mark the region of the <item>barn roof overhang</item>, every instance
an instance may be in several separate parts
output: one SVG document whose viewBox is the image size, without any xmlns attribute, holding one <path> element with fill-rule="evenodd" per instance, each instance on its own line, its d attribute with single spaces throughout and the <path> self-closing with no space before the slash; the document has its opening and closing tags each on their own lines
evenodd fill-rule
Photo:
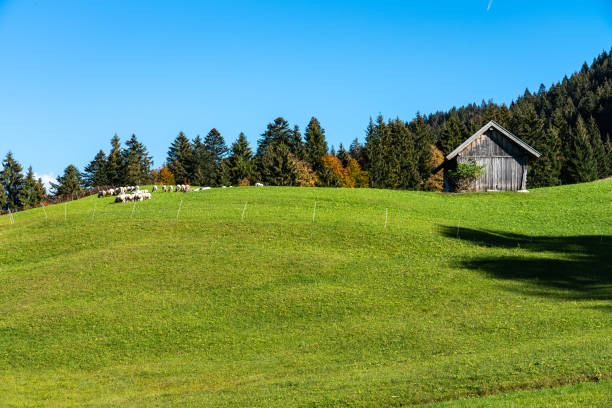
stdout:
<svg viewBox="0 0 612 408">
<path fill-rule="evenodd" d="M 489 122 L 466 140 L 454 150 L 446 156 L 446 160 L 451 160 L 467 147 L 470 143 L 490 129 L 494 128 L 515 143 L 524 150 L 534 157 L 537 158 L 541 156 L 541 153 L 507 130 L 500 125 L 492 120 Z"/>
</svg>

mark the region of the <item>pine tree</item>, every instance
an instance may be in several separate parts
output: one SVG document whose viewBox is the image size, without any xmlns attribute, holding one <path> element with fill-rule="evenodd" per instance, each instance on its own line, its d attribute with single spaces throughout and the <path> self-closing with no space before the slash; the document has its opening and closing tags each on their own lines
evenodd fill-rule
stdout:
<svg viewBox="0 0 612 408">
<path fill-rule="evenodd" d="M 294 159 L 289 149 L 283 142 L 279 144 L 273 144 L 266 149 L 266 152 L 261 159 L 261 174 L 263 182 L 268 185 L 287 186 L 295 186 L 300 175 Z"/>
<path fill-rule="evenodd" d="M 606 168 L 608 169 L 608 173 L 606 177 L 612 175 L 612 141 L 609 134 L 607 134 L 606 137 L 606 141 L 604 145 L 605 149 L 605 156 Z"/>
<path fill-rule="evenodd" d="M 204 151 L 209 162 L 212 168 L 212 172 L 207 175 L 210 179 L 209 184 L 216 185 L 218 186 L 228 184 L 229 177 L 226 169 L 222 167 L 222 160 L 226 157 L 228 150 L 223 137 L 217 130 L 216 128 L 212 128 L 206 136 L 203 143 Z"/>
<path fill-rule="evenodd" d="M 593 148 L 593 155 L 594 159 L 597 163 L 597 178 L 600 179 L 606 178 L 609 172 L 607 160 L 606 155 L 606 150 L 600 133 L 597 125 L 594 118 L 591 116 L 587 125 L 587 129 L 589 133 L 590 137 L 591 144 Z"/>
<path fill-rule="evenodd" d="M 351 159 L 351 156 L 348 151 L 346 151 L 342 143 L 340 143 L 338 151 L 336 155 L 336 156 L 340 161 L 343 167 L 347 167 L 350 159 Z"/>
<path fill-rule="evenodd" d="M 21 193 L 21 197 L 23 205 L 27 207 L 32 207 L 36 206 L 42 202 L 46 194 L 44 187 L 40 178 L 36 179 L 33 172 L 32 167 L 30 166 L 24 180 L 24 185 L 23 189 Z"/>
<path fill-rule="evenodd" d="M 561 168 L 560 153 L 561 143 L 558 130 L 554 125 L 550 124 L 543 132 L 542 137 L 538 139 L 537 143 L 533 145 L 542 155 L 538 159 L 530 161 L 528 177 L 528 185 L 534 187 L 553 186 L 561 184 Z"/>
<path fill-rule="evenodd" d="M 213 159 L 207 151 L 203 141 L 199 135 L 197 135 L 192 144 L 193 148 L 193 152 L 191 156 L 191 162 L 188 167 L 190 168 L 192 173 L 191 180 L 194 185 L 207 186 L 216 186 L 215 168 L 215 164 Z"/>
<path fill-rule="evenodd" d="M 391 188 L 414 189 L 418 189 L 422 183 L 422 179 L 419 170 L 419 155 L 422 153 L 415 150 L 415 137 L 405 123 L 398 119 L 389 124 L 390 130 L 388 142 L 384 143 L 386 152 L 385 156 L 389 164 L 387 171 L 386 187 Z"/>
<path fill-rule="evenodd" d="M 355 138 L 349 147 L 349 152 L 352 158 L 356 160 L 362 169 L 365 168 L 366 163 L 367 163 L 365 155 L 365 151 L 364 146 L 360 143 L 358 138 Z"/>
<path fill-rule="evenodd" d="M 9 151 L 2 163 L 3 167 L 2 171 L 0 173 L 0 181 L 6 192 L 6 201 L 5 208 L 16 209 L 22 206 L 21 195 L 20 197 L 24 184 L 24 179 L 21 166 L 14 158 L 11 151 Z"/>
<path fill-rule="evenodd" d="M 217 168 L 217 181 L 218 185 L 223 186 L 232 185 L 229 165 L 227 157 L 226 159 L 221 160 Z"/>
<path fill-rule="evenodd" d="M 108 167 L 107 158 L 103 150 L 100 150 L 96 155 L 92 161 L 86 166 L 84 170 L 83 177 L 85 185 L 89 187 L 106 186 L 112 184 L 108 181 L 106 172 Z"/>
<path fill-rule="evenodd" d="M 325 138 L 325 131 L 321 126 L 317 118 L 312 117 L 305 131 L 305 147 L 304 158 L 310 165 L 315 172 L 320 171 L 322 166 L 321 159 L 328 153 L 328 147 Z"/>
<path fill-rule="evenodd" d="M 138 141 L 135 134 L 132 134 L 131 138 L 126 143 L 126 148 L 122 153 L 124 158 L 125 168 L 125 183 L 129 185 L 139 185 L 151 183 L 153 179 L 151 171 L 151 167 L 153 163 L 152 159 L 144 145 Z"/>
<path fill-rule="evenodd" d="M 589 134 L 586 126 L 581 116 L 579 116 L 576 125 L 572 132 L 573 150 L 573 154 L 568 161 L 568 172 L 571 182 L 575 183 L 592 181 L 597 178 L 597 163 L 594 158 Z"/>
<path fill-rule="evenodd" d="M 366 168 L 370 179 L 370 186 L 374 188 L 385 188 L 384 174 L 386 165 L 384 155 L 384 140 L 389 138 L 386 136 L 389 131 L 388 127 L 384 122 L 383 118 L 379 115 L 375 124 L 371 118 L 366 133 L 366 142 L 365 147 L 367 159 L 368 167 Z"/>
<path fill-rule="evenodd" d="M 193 159 L 193 147 L 189 139 L 185 136 L 183 132 L 180 132 L 176 139 L 174 140 L 169 149 L 167 157 L 167 166 L 174 175 L 176 182 L 180 184 L 189 184 L 194 175 L 192 167 Z"/>
<path fill-rule="evenodd" d="M 289 136 L 290 136 L 289 141 L 288 147 L 291 153 L 299 160 L 303 160 L 305 156 L 305 149 L 304 144 L 301 133 L 300 134 L 299 126 L 295 125 Z"/>
<path fill-rule="evenodd" d="M 125 166 L 119 137 L 115 134 L 111 140 L 111 148 L 106 163 L 105 170 L 106 180 L 110 185 L 117 186 L 121 186 L 125 184 L 126 177 L 125 176 Z"/>
<path fill-rule="evenodd" d="M 442 126 L 440 134 L 439 147 L 442 151 L 444 155 L 447 155 L 460 145 L 469 135 L 467 135 L 467 130 L 465 126 L 458 117 L 456 110 L 452 110 L 449 118 Z"/>
<path fill-rule="evenodd" d="M 253 160 L 253 153 L 243 132 L 241 132 L 237 140 L 232 144 L 230 157 L 228 159 L 228 164 L 230 179 L 232 184 L 238 184 L 245 179 L 247 179 L 251 183 L 255 181 L 256 175 L 256 171 L 255 164 Z"/>
<path fill-rule="evenodd" d="M 538 187 L 559 184 L 559 179 L 560 171 L 557 170 L 557 163 L 560 152 L 560 142 L 557 129 L 551 129 L 545 130 L 544 123 L 539 117 L 532 102 L 526 101 L 522 101 L 512 106 L 512 117 L 511 122 L 514 134 L 540 152 L 542 156 L 536 160 L 530 161 L 527 184 L 531 186 Z"/>
<path fill-rule="evenodd" d="M 420 113 L 417 113 L 417 117 L 411 124 L 410 128 L 414 136 L 415 147 L 414 145 L 415 158 L 417 162 L 417 170 L 419 177 L 419 184 L 423 187 L 426 180 L 429 179 L 434 166 L 433 161 L 433 151 L 431 147 L 433 143 L 433 136 L 431 130 Z"/>
<path fill-rule="evenodd" d="M 82 191 L 83 182 L 82 177 L 76 166 L 70 165 L 66 167 L 63 175 L 57 178 L 57 183 L 51 183 L 51 188 L 55 196 L 66 194 L 71 194 L 77 192 Z"/>
<path fill-rule="evenodd" d="M 286 146 L 291 154 L 290 148 L 293 147 L 293 141 L 295 137 L 294 130 L 289 129 L 289 123 L 281 117 L 278 117 L 273 123 L 269 123 L 266 130 L 258 141 L 258 147 L 256 157 L 259 161 L 263 157 L 269 148 L 283 144 Z"/>
</svg>

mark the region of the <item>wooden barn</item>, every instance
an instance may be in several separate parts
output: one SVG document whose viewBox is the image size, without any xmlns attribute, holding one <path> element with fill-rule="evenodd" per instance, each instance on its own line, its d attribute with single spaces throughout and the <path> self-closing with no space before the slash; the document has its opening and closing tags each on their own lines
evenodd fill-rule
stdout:
<svg viewBox="0 0 612 408">
<path fill-rule="evenodd" d="M 472 184 L 473 191 L 498 191 L 502 190 L 519 191 L 527 191 L 527 171 L 529 158 L 538 158 L 541 154 L 536 150 L 494 121 L 490 121 L 453 151 L 446 156 L 445 169 L 454 169 L 458 163 L 474 159 L 479 165 L 484 166 L 485 173 L 475 180 Z M 448 192 L 449 181 L 445 178 L 445 188 Z"/>
</svg>

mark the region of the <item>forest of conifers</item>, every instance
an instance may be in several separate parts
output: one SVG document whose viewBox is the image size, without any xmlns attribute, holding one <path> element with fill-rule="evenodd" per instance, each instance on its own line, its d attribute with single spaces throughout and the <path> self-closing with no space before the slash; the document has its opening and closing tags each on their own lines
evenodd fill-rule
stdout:
<svg viewBox="0 0 612 408">
<path fill-rule="evenodd" d="M 248 185 L 260 182 L 269 185 L 389 188 L 439 191 L 442 187 L 442 176 L 438 170 L 446 155 L 490 120 L 494 120 L 543 154 L 540 158 L 529 163 L 528 186 L 537 187 L 590 181 L 612 176 L 612 53 L 603 51 L 589 66 L 585 63 L 579 71 L 548 88 L 543 85 L 534 93 L 527 90 L 509 106 L 488 101 L 425 115 L 418 114 L 410 122 L 399 119 L 386 120 L 381 116 L 369 120 L 363 145 L 357 138 L 346 148 L 342 145 L 328 149 L 323 126 L 313 117 L 302 134 L 298 126 L 292 126 L 281 117 L 268 124 L 253 151 L 243 133 L 228 148 L 222 135 L 214 128 L 203 138 L 190 139 L 181 132 L 171 144 L 164 165 L 153 169 L 153 160 L 146 148 L 134 135 L 122 146 L 118 135 L 113 137 L 108 155 L 102 149 L 82 171 L 70 164 L 52 187 L 50 194 L 60 195 L 95 186 L 161 184 L 187 184 L 205 186 Z M 9 151 L 3 161 L 0 173 L 0 207 L 4 209 L 38 205 L 47 194 L 40 180 L 35 180 L 31 167 L 25 177 L 21 166 Z"/>
</svg>

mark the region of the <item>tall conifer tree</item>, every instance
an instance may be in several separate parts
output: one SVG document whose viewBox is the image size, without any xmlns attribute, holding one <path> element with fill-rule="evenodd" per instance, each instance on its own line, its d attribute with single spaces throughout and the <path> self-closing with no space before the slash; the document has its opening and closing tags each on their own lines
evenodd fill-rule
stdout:
<svg viewBox="0 0 612 408">
<path fill-rule="evenodd" d="M 32 167 L 30 166 L 24 180 L 24 186 L 21 194 L 22 200 L 23 205 L 27 207 L 32 207 L 36 206 L 42 202 L 45 196 L 45 191 L 44 187 L 40 178 L 36 179 L 33 172 Z"/>
<path fill-rule="evenodd" d="M 63 175 L 57 178 L 57 183 L 51 183 L 51 187 L 53 194 L 57 196 L 65 194 L 70 194 L 81 191 L 83 188 L 83 182 L 82 177 L 79 171 L 75 166 L 71 164 L 65 168 Z"/>
<path fill-rule="evenodd" d="M 312 117 L 306 128 L 305 135 L 305 147 L 304 158 L 310 165 L 315 172 L 321 170 L 322 166 L 321 159 L 328 153 L 328 147 L 325 138 L 325 131 L 321 126 L 317 118 Z"/>
<path fill-rule="evenodd" d="M 151 183 L 153 179 L 151 168 L 153 161 L 146 148 L 142 143 L 138 141 L 135 134 L 132 134 L 131 138 L 126 143 L 126 149 L 122 152 L 123 154 L 125 166 L 125 183 L 129 185 L 139 185 Z"/>
<path fill-rule="evenodd" d="M 251 183 L 255 181 L 256 173 L 255 164 L 253 160 L 253 153 L 243 132 L 241 132 L 237 140 L 232 144 L 231 153 L 228 159 L 228 165 L 231 183 L 234 184 L 239 184 L 242 180 L 247 179 Z"/>
<path fill-rule="evenodd" d="M 0 180 L 6 192 L 6 202 L 5 206 L 11 209 L 16 209 L 22 206 L 22 202 L 20 197 L 24 184 L 24 179 L 21 166 L 14 158 L 12 152 L 9 151 L 2 163 L 3 167 L 2 171 L 0 171 Z"/>
<path fill-rule="evenodd" d="M 106 173 L 108 165 L 106 155 L 103 150 L 100 150 L 95 156 L 94 158 L 84 169 L 83 177 L 85 185 L 89 187 L 106 186 L 111 184 L 108 179 Z"/>
<path fill-rule="evenodd" d="M 459 118 L 455 109 L 453 109 L 450 114 L 449 118 L 442 126 L 440 134 L 439 146 L 445 156 L 447 155 L 457 147 L 468 137 L 466 128 Z"/>
<path fill-rule="evenodd" d="M 119 186 L 124 185 L 126 177 L 125 176 L 125 168 L 121 146 L 120 139 L 116 133 L 111 140 L 111 148 L 107 160 L 105 173 L 108 184 L 115 186 Z"/>
<path fill-rule="evenodd" d="M 589 134 L 586 126 L 581 116 L 579 116 L 576 125 L 572 132 L 573 150 L 573 155 L 569 158 L 568 165 L 568 173 L 570 177 L 570 182 L 576 183 L 592 181 L 597 178 L 597 163 L 595 160 Z"/>
<path fill-rule="evenodd" d="M 169 149 L 167 157 L 167 166 L 174 175 L 176 182 L 180 184 L 189 184 L 193 176 L 193 171 L 192 167 L 193 159 L 193 147 L 190 141 L 183 132 L 180 132 L 176 139 L 172 143 Z"/>
</svg>

